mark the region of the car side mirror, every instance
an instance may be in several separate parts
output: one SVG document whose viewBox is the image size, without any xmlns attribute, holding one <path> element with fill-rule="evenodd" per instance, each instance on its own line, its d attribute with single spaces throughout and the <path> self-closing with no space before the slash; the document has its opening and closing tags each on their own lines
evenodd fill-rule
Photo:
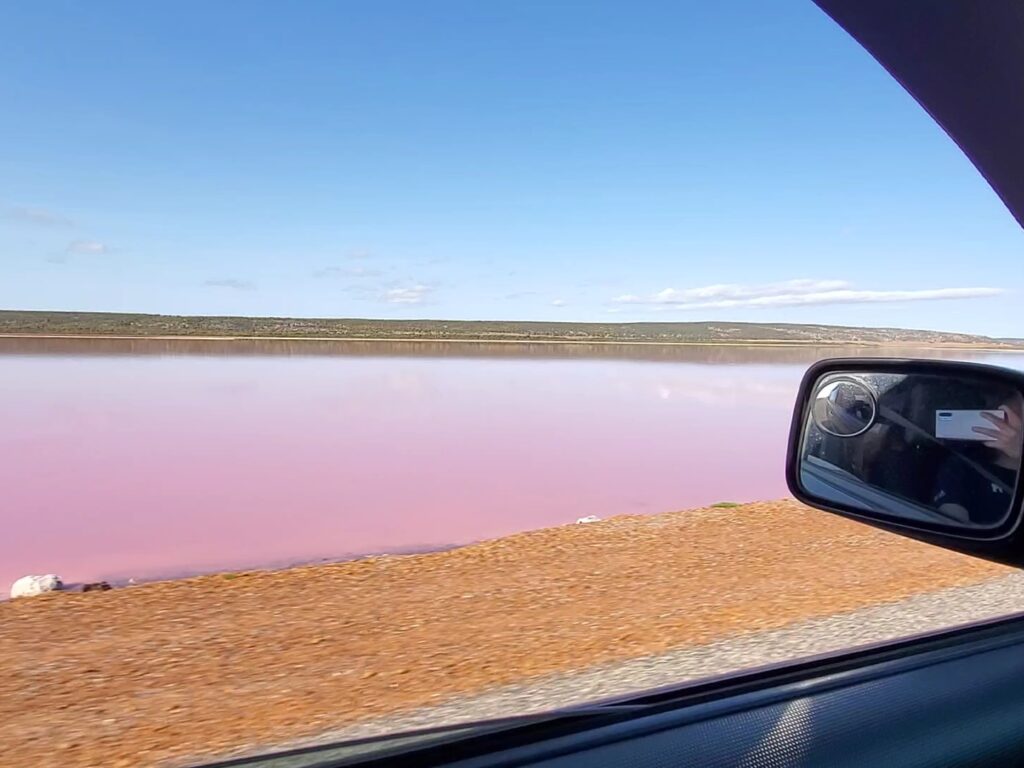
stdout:
<svg viewBox="0 0 1024 768">
<path fill-rule="evenodd" d="M 878 359 L 836 359 L 817 362 L 806 373 L 799 390 L 790 433 L 786 475 L 790 491 L 799 500 L 811 506 L 961 552 L 1024 567 L 1024 526 L 1020 526 L 1022 515 L 1022 446 L 1024 439 L 1024 373 L 990 366 L 955 362 Z"/>
</svg>

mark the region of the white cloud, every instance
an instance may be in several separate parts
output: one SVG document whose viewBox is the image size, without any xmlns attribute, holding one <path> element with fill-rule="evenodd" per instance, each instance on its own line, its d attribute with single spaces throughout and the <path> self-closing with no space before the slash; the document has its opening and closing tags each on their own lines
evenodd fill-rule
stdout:
<svg viewBox="0 0 1024 768">
<path fill-rule="evenodd" d="M 89 240 L 76 240 L 69 243 L 66 249 L 67 253 L 71 254 L 86 255 L 101 255 L 109 253 L 110 250 L 108 246 L 102 242 Z"/>
<path fill-rule="evenodd" d="M 59 213 L 45 209 L 30 207 L 14 207 L 5 212 L 5 218 L 18 222 L 51 228 L 70 228 L 75 226 L 75 221 Z"/>
<path fill-rule="evenodd" d="M 675 309 L 684 310 L 808 306 L 813 305 L 918 301 L 979 298 L 995 296 L 1004 293 L 1003 289 L 991 287 L 947 288 L 903 290 L 857 290 L 848 281 L 800 279 L 767 284 L 718 284 L 683 290 L 668 288 L 649 296 L 626 294 L 613 299 L 614 303 L 644 305 L 657 309 Z"/>
<path fill-rule="evenodd" d="M 551 303 L 552 306 L 557 307 L 562 307 L 566 306 L 566 302 L 560 298 L 555 298 Z"/>
<path fill-rule="evenodd" d="M 739 300 L 782 295 L 795 295 L 843 289 L 849 287 L 848 282 L 836 280 L 817 280 L 800 279 L 774 283 L 752 285 L 730 284 L 715 284 L 698 288 L 682 289 L 667 288 L 647 298 L 634 295 L 620 296 L 615 300 L 620 303 L 683 304 L 714 300 Z"/>
<path fill-rule="evenodd" d="M 226 288 L 236 290 L 251 290 L 255 288 L 255 283 L 247 280 L 232 278 L 224 278 L 222 279 L 214 279 L 206 280 L 204 284 L 209 287 L 213 287 Z"/>
<path fill-rule="evenodd" d="M 421 304 L 427 295 L 433 291 L 432 287 L 421 284 L 417 284 L 410 287 L 402 287 L 390 289 L 386 291 L 383 297 L 387 303 L 400 304 Z"/>
</svg>

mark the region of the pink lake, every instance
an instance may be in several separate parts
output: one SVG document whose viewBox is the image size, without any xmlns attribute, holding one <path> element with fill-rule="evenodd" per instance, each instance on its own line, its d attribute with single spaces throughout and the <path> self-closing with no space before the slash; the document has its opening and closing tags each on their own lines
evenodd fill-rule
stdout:
<svg viewBox="0 0 1024 768">
<path fill-rule="evenodd" d="M 857 350 L 347 342 L 0 339 L 0 392 L 4 409 L 0 440 L 0 597 L 21 574 L 55 572 L 68 581 L 146 578 L 445 547 L 536 528 L 573 523 L 578 517 L 652 513 L 716 503 L 777 498 L 787 495 L 782 471 L 790 408 L 801 373 L 813 359 Z M 1024 367 L 1023 358 L 947 353 L 951 356 Z"/>
</svg>

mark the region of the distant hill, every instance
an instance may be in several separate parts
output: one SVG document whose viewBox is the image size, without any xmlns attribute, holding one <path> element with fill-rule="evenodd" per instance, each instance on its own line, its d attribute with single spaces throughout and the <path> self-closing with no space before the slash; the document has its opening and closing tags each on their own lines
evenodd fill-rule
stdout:
<svg viewBox="0 0 1024 768">
<path fill-rule="evenodd" d="M 1024 341 L 935 331 L 800 324 L 712 322 L 606 323 L 410 320 L 332 319 L 210 316 L 184 316 L 112 313 L 9 311 L 0 310 L 0 334 L 15 335 L 183 336 L 377 339 L 509 341 L 562 341 L 644 343 L 746 343 L 981 346 L 989 348 L 1024 348 Z"/>
</svg>

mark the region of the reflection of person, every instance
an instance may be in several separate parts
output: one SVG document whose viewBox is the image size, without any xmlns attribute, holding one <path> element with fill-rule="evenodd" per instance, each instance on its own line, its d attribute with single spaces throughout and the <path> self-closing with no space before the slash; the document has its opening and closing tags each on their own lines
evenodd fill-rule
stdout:
<svg viewBox="0 0 1024 768">
<path fill-rule="evenodd" d="M 928 377 L 910 375 L 882 391 L 879 397 L 880 422 L 867 434 L 864 447 L 867 482 L 903 498 L 925 506 L 931 506 L 936 468 L 940 461 L 941 448 L 927 438 L 927 422 L 932 398 L 932 385 Z M 901 421 L 894 421 L 894 417 L 902 417 Z"/>
<path fill-rule="evenodd" d="M 955 456 L 950 456 L 943 464 L 936 479 L 937 492 L 933 500 L 939 510 L 963 522 L 982 526 L 999 524 L 1009 509 L 1020 463 L 1022 438 L 1022 418 L 1020 408 L 1004 404 L 1000 408 L 1006 416 L 1005 420 L 986 413 L 981 415 L 993 424 L 992 428 L 974 426 L 973 431 L 992 438 L 982 444 L 987 447 L 984 455 L 976 453 L 968 457 L 984 467 L 991 477 L 986 477 L 965 461 Z"/>
</svg>

